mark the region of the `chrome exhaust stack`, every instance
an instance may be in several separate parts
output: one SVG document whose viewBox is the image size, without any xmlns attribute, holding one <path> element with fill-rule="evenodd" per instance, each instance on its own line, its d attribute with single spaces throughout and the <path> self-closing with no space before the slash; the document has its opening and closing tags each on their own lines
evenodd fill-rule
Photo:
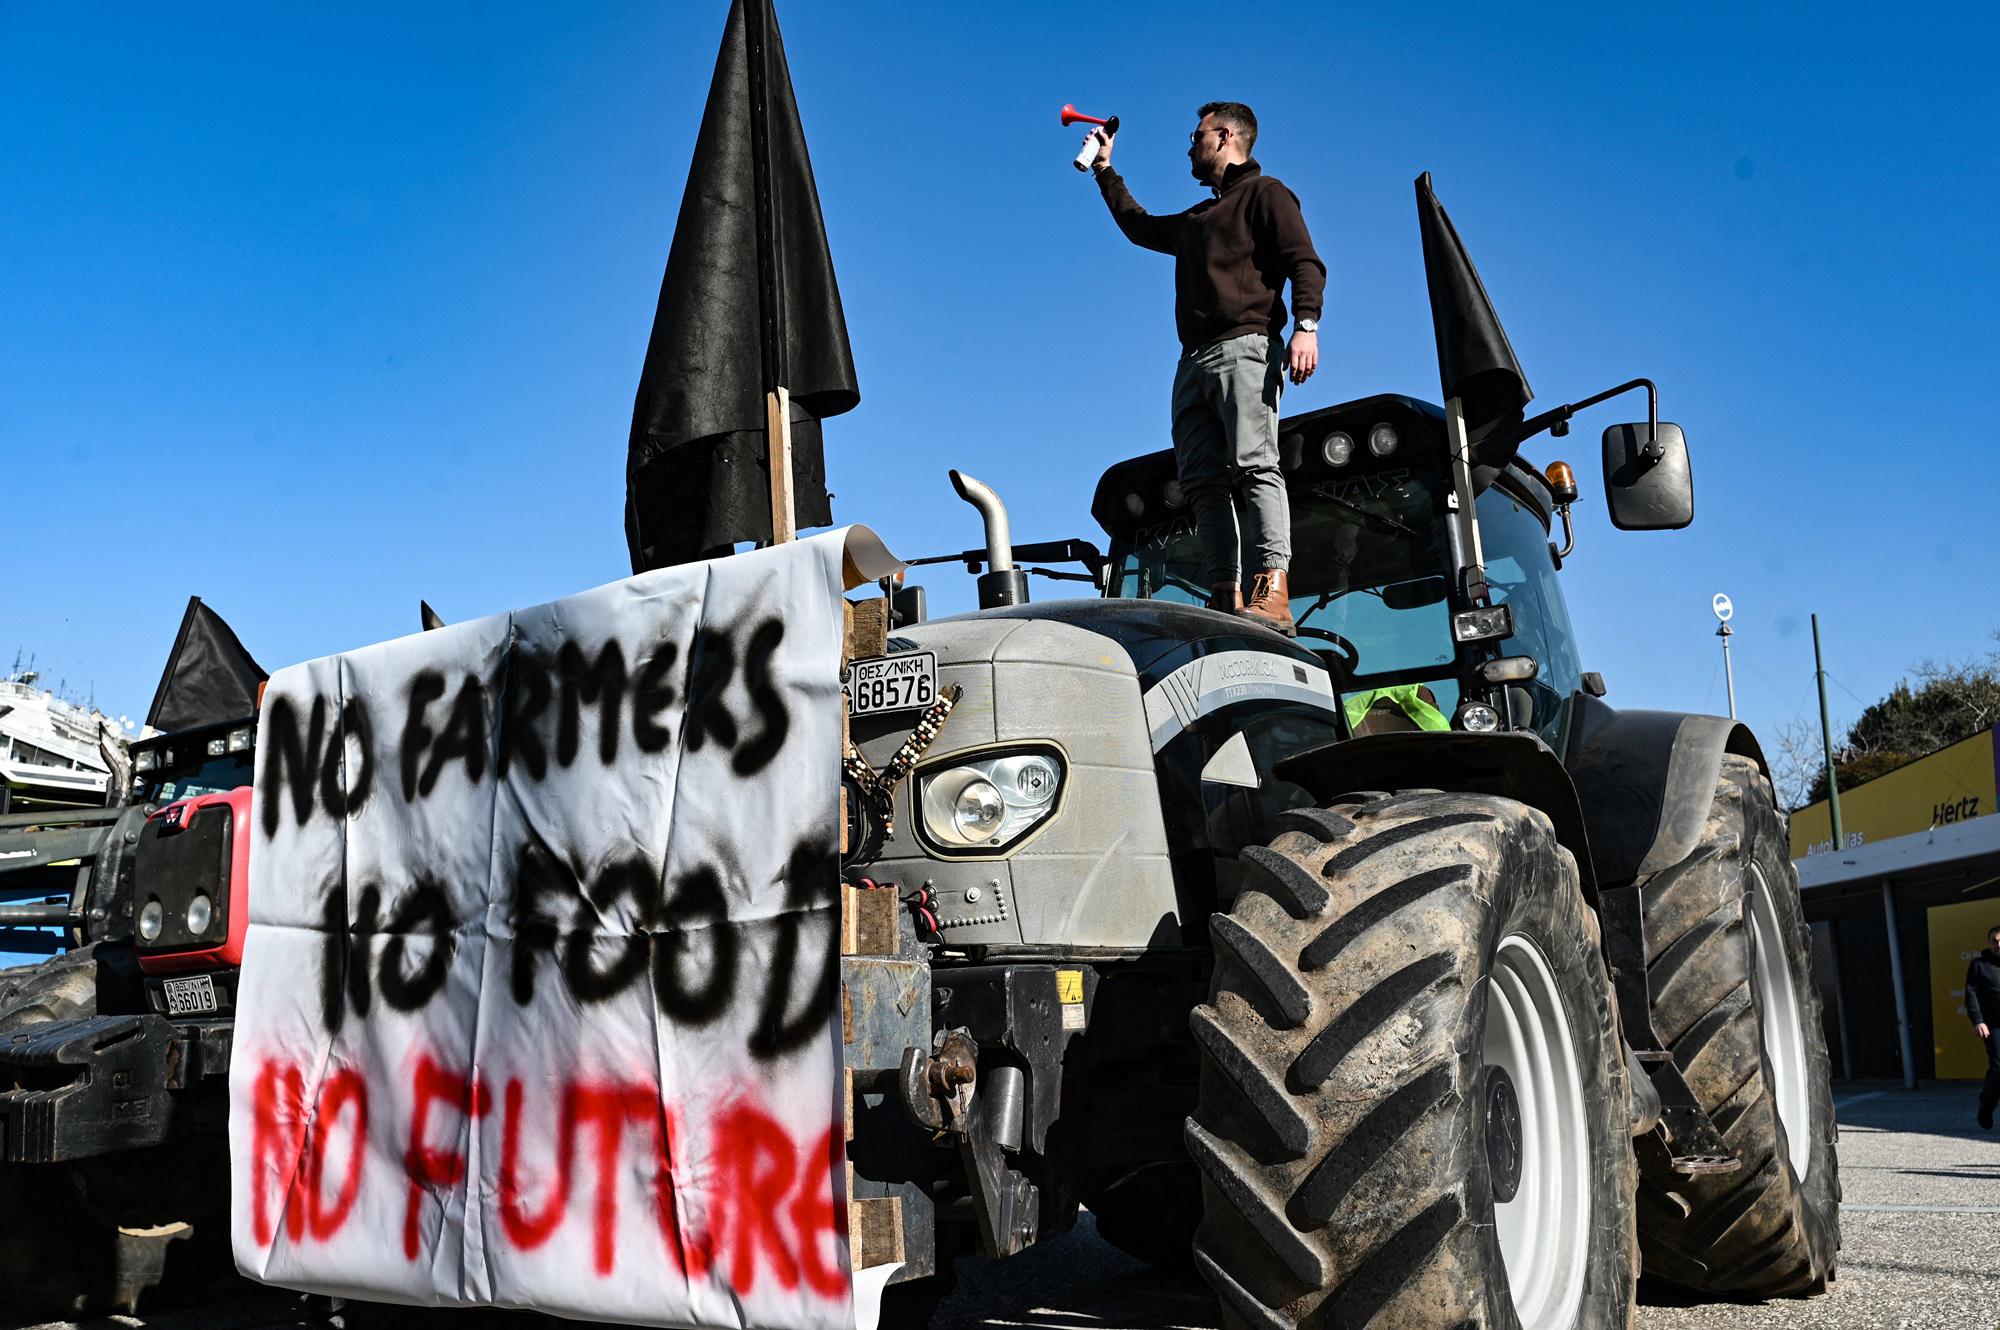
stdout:
<svg viewBox="0 0 2000 1330">
<path fill-rule="evenodd" d="M 978 602 L 981 609 L 1028 603 L 1030 599 L 1026 573 L 1014 567 L 1010 525 L 1005 505 L 990 486 L 953 468 L 948 474 L 956 493 L 979 511 L 985 526 L 987 571 L 976 579 Z"/>
</svg>

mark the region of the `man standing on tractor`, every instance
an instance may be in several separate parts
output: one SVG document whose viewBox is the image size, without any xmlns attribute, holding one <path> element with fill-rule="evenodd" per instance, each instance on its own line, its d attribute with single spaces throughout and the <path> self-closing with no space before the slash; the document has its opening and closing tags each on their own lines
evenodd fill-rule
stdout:
<svg viewBox="0 0 2000 1330">
<path fill-rule="evenodd" d="M 1091 167 L 1116 223 L 1132 243 L 1176 257 L 1176 326 L 1183 349 L 1172 391 L 1172 435 L 1179 479 L 1205 547 L 1211 607 L 1245 616 L 1292 636 L 1288 578 L 1291 549 L 1289 508 L 1278 448 L 1278 412 L 1283 376 L 1301 385 L 1316 371 L 1325 268 L 1314 248 L 1295 195 L 1250 157 L 1258 133 L 1254 112 L 1239 102 L 1210 102 L 1201 107 L 1188 152 L 1192 175 L 1215 195 L 1174 216 L 1153 216 L 1140 207 L 1110 163 L 1114 137 L 1094 128 L 1089 137 L 1099 148 Z M 1281 292 L 1289 279 L 1297 324 L 1288 347 L 1282 343 L 1287 311 Z M 1242 592 L 1242 556 L 1248 552 L 1257 570 L 1247 603 Z"/>
</svg>

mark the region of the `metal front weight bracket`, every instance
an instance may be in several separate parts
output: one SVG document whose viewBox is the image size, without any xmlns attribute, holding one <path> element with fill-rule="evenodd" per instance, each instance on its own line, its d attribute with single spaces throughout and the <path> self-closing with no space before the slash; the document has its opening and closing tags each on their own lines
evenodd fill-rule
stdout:
<svg viewBox="0 0 2000 1330">
<path fill-rule="evenodd" d="M 1034 1243 L 1038 1233 L 1039 1189 L 1007 1164 L 987 1104 L 978 1093 L 978 1045 L 963 1028 L 937 1032 L 931 1056 L 916 1048 L 905 1049 L 897 1074 L 898 1095 L 910 1120 L 939 1138 L 954 1137 L 969 1189 L 982 1250 L 990 1257 L 1011 1255 Z"/>
</svg>

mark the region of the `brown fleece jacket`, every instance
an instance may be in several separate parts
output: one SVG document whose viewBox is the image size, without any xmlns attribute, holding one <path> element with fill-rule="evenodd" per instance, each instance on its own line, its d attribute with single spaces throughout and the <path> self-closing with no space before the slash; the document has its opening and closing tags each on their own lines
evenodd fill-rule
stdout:
<svg viewBox="0 0 2000 1330">
<path fill-rule="evenodd" d="M 1176 257 L 1176 324 L 1185 350 L 1256 331 L 1282 337 L 1287 318 L 1281 287 L 1289 279 L 1297 316 L 1316 319 L 1321 315 L 1326 269 L 1314 249 L 1296 197 L 1277 179 L 1263 175 L 1255 159 L 1229 167 L 1217 195 L 1177 215 L 1153 216 L 1140 207 L 1118 173 L 1108 166 L 1096 173 L 1100 189 L 1118 226 L 1134 244 Z"/>
</svg>

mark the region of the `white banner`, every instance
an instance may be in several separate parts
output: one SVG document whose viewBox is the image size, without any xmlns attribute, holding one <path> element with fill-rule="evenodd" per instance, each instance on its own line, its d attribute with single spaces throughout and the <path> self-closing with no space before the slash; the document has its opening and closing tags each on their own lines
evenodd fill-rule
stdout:
<svg viewBox="0 0 2000 1330">
<path fill-rule="evenodd" d="M 561 1315 L 665 1326 L 832 1327 L 854 1324 L 843 1201 L 835 822 L 839 773 L 842 533 L 712 562 L 648 573 L 530 610 L 468 622 L 292 667 L 271 678 L 260 718 L 250 916 L 231 1069 L 232 1235 L 239 1267 L 269 1284 L 380 1301 L 532 1307 Z M 881 546 L 856 528 L 857 550 Z"/>
</svg>

